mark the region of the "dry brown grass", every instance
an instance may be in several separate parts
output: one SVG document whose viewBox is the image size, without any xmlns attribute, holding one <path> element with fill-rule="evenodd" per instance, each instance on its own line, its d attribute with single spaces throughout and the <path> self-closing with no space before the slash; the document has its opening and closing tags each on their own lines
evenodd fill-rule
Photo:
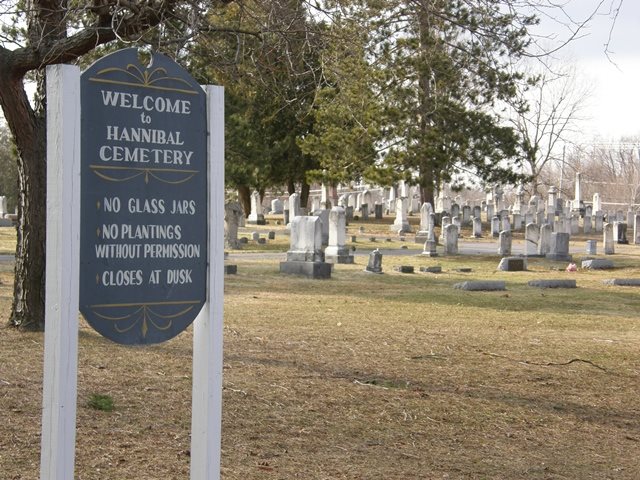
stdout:
<svg viewBox="0 0 640 480">
<path fill-rule="evenodd" d="M 16 232 L 14 227 L 0 227 L 0 254 L 11 254 L 15 252 L 16 244 Z"/>
<path fill-rule="evenodd" d="M 385 275 L 363 274 L 366 257 L 357 257 L 357 265 L 336 267 L 331 281 L 314 281 L 278 275 L 276 262 L 245 257 L 237 261 L 239 274 L 225 278 L 225 339 L 222 475 L 223 480 L 272 479 L 635 479 L 640 478 L 640 322 L 640 290 L 602 285 L 603 277 L 640 277 L 637 247 L 626 247 L 613 260 L 626 267 L 610 272 L 567 272 L 550 270 L 560 265 L 542 261 L 532 262 L 528 273 L 496 273 L 497 258 L 477 257 L 426 259 L 419 257 L 384 257 Z M 166 344 L 147 348 L 121 347 L 102 338 L 83 324 L 80 333 L 76 476 L 77 480 L 188 479 L 190 438 L 191 329 Z M 16 480 L 38 479 L 43 336 L 4 328 L 0 330 L 0 478 Z M 451 284 L 471 278 L 506 279 L 509 291 L 487 293 L 454 291 Z M 576 290 L 538 290 L 526 286 L 528 279 L 566 277 L 578 279 Z M 11 271 L 0 265 L 0 322 L 5 323 L 11 294 Z M 404 275 L 391 271 L 398 264 L 441 264 L 445 273 Z M 116 404 L 113 412 L 95 411 L 86 402 L 95 393 L 110 395 Z M 452 267 L 463 264 L 472 268 L 473 273 L 458 273 Z"/>
</svg>

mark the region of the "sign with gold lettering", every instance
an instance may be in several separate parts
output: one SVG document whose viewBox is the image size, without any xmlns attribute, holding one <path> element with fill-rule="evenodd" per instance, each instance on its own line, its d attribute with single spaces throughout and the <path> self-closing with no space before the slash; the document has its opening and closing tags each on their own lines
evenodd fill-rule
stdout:
<svg viewBox="0 0 640 480">
<path fill-rule="evenodd" d="M 122 344 L 151 344 L 168 340 L 182 331 L 195 319 L 206 299 L 207 244 L 207 140 L 206 97 L 202 87 L 180 66 L 164 55 L 154 54 L 149 65 L 143 65 L 136 49 L 125 49 L 103 57 L 81 75 L 81 230 L 80 275 L 80 311 L 91 326 L 107 338 Z"/>
</svg>

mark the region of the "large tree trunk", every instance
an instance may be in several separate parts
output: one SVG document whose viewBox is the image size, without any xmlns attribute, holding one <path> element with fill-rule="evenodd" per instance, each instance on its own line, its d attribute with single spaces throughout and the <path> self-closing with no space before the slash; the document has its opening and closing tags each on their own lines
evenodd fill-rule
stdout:
<svg viewBox="0 0 640 480">
<path fill-rule="evenodd" d="M 95 2 L 89 27 L 82 29 L 74 29 L 71 36 L 67 36 L 67 24 L 71 15 L 67 0 L 37 0 L 16 8 L 28 8 L 25 14 L 27 33 L 22 47 L 11 50 L 4 46 L 6 42 L 0 44 L 0 105 L 13 136 L 18 150 L 18 170 L 20 187 L 18 205 L 18 230 L 16 254 L 14 295 L 10 323 L 21 328 L 38 330 L 44 328 L 45 271 L 46 169 L 46 127 L 43 108 L 34 110 L 29 103 L 22 81 L 28 72 L 36 71 L 43 72 L 47 65 L 69 62 L 119 37 L 127 39 L 139 38 L 145 32 L 171 17 L 177 0 L 160 0 L 153 2 L 118 2 L 114 0 Z M 118 35 L 112 28 L 117 27 Z M 118 19 L 117 26 L 113 19 Z"/>
<path fill-rule="evenodd" d="M 303 181 L 301 185 L 300 203 L 301 207 L 306 208 L 308 208 L 308 204 L 310 189 L 310 185 L 305 181 Z"/>
<path fill-rule="evenodd" d="M 250 188 L 246 185 L 239 185 L 237 189 L 238 191 L 238 195 L 239 201 L 243 209 L 245 218 L 247 218 L 251 212 L 251 192 Z"/>
<path fill-rule="evenodd" d="M 18 206 L 18 225 L 13 302 L 10 317 L 10 324 L 24 329 L 39 330 L 44 329 L 45 271 L 45 231 L 46 209 L 46 129 L 44 117 L 35 113 L 29 104 L 21 79 L 7 75 L 0 75 L 0 99 L 7 122 L 15 138 L 18 154 L 19 193 Z"/>
</svg>

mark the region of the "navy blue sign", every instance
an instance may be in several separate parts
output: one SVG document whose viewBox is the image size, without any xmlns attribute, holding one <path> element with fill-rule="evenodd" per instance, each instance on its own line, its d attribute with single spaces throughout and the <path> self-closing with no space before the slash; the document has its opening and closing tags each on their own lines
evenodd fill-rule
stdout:
<svg viewBox="0 0 640 480">
<path fill-rule="evenodd" d="M 154 54 L 150 65 L 142 65 L 136 49 L 125 49 L 102 58 L 83 73 L 81 79 L 81 214 L 80 311 L 91 326 L 107 338 L 122 344 L 152 344 L 170 339 L 186 328 L 195 318 L 203 306 L 206 296 L 207 242 L 207 133 L 205 93 L 196 81 L 180 66 L 165 56 Z"/>
</svg>

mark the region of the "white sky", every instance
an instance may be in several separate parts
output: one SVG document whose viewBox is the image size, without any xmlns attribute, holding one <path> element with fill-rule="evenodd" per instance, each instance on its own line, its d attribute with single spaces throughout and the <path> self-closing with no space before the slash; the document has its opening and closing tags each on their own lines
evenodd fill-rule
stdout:
<svg viewBox="0 0 640 480">
<path fill-rule="evenodd" d="M 585 141 L 599 135 L 603 141 L 618 140 L 623 136 L 640 136 L 640 1 L 635 0 L 590 0 L 575 0 L 566 8 L 574 19 L 585 19 L 598 3 L 603 3 L 599 13 L 584 31 L 584 36 L 574 41 L 559 53 L 560 58 L 568 59 L 576 65 L 578 82 L 583 82 L 590 86 L 593 93 L 586 106 L 585 116 L 590 118 L 581 124 Z M 608 9 L 611 4 L 615 7 L 620 4 L 620 11 L 609 40 L 610 31 L 613 21 Z M 542 29 L 561 30 L 559 25 L 547 20 L 542 24 Z M 605 53 L 605 46 L 608 41 L 609 58 Z"/>
<path fill-rule="evenodd" d="M 583 20 L 600 4 L 600 12 L 583 32 L 583 37 L 574 41 L 557 54 L 560 58 L 576 65 L 578 81 L 590 85 L 593 93 L 586 107 L 584 115 L 587 119 L 580 125 L 585 141 L 591 141 L 598 136 L 604 141 L 618 140 L 623 136 L 640 136 L 640 0 L 560 0 L 559 4 L 566 3 L 566 12 L 575 20 Z M 567 32 L 558 21 L 542 18 L 541 31 L 557 35 L 558 40 L 567 37 Z M 609 11 L 611 5 L 621 7 L 609 44 L 610 59 L 605 53 L 605 45 L 609 40 L 612 19 Z M 553 15 L 558 19 L 558 11 L 554 10 Z M 0 122 L 5 120 L 0 111 Z"/>
</svg>

